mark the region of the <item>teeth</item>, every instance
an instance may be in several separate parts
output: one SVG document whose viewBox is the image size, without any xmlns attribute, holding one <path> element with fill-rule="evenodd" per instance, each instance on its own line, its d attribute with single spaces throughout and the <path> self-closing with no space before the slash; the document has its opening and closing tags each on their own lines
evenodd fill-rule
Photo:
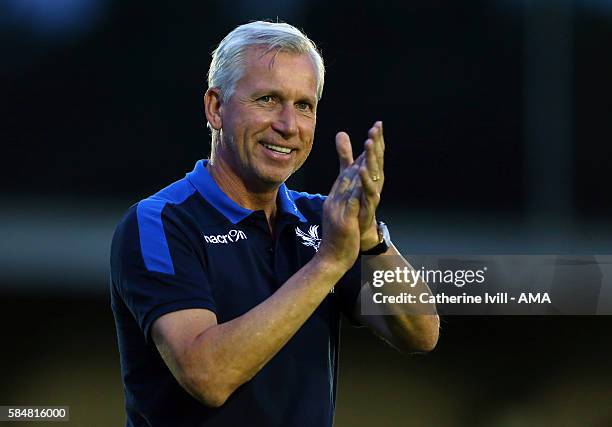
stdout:
<svg viewBox="0 0 612 427">
<path fill-rule="evenodd" d="M 264 143 L 263 145 L 267 148 L 274 151 L 286 154 L 289 154 L 292 150 L 288 148 L 272 145 Z"/>
</svg>

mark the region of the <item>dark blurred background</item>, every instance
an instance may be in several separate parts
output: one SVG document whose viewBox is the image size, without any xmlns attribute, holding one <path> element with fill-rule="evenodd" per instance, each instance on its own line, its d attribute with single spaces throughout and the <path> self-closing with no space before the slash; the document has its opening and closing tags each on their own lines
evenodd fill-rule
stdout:
<svg viewBox="0 0 612 427">
<path fill-rule="evenodd" d="M 0 320 L 5 337 L 1 360 L 0 404 L 70 404 L 72 425 L 93 426 L 123 425 L 124 415 L 117 349 L 108 297 L 108 256 L 111 234 L 123 210 L 183 175 L 210 152 L 202 105 L 211 50 L 236 25 L 256 19 L 280 19 L 300 27 L 320 46 L 326 61 L 327 73 L 314 150 L 304 168 L 289 180 L 293 188 L 326 194 L 338 171 L 333 138 L 338 130 L 349 131 L 358 152 L 373 121 L 384 120 L 387 147 L 385 188 L 381 209 L 399 249 L 406 254 L 468 253 L 495 254 L 612 254 L 612 198 L 609 190 L 612 149 L 612 2 L 608 0 L 519 0 L 399 2 L 297 1 L 120 2 L 115 0 L 3 0 L 0 4 L 0 137 L 3 161 L 0 196 Z M 344 329 L 336 426 L 612 426 L 611 317 L 514 317 L 445 317 L 438 349 L 428 356 L 399 356 L 364 330 Z"/>
</svg>

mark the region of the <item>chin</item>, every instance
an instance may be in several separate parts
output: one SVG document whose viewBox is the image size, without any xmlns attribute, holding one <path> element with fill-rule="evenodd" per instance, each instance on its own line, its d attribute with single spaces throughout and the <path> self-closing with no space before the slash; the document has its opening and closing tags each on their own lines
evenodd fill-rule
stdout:
<svg viewBox="0 0 612 427">
<path fill-rule="evenodd" d="M 284 172 L 275 172 L 267 171 L 269 172 L 258 173 L 257 176 L 258 180 L 266 185 L 272 185 L 279 186 L 285 182 L 289 177 L 291 173 L 286 171 Z"/>
</svg>

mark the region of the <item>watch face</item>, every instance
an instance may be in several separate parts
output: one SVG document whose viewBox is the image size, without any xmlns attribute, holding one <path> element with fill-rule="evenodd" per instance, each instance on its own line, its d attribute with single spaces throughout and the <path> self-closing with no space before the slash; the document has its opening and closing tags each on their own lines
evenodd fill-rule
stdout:
<svg viewBox="0 0 612 427">
<path fill-rule="evenodd" d="M 383 243 L 385 239 L 384 230 L 383 231 L 379 225 L 377 232 L 378 236 L 378 244 L 379 244 Z"/>
</svg>

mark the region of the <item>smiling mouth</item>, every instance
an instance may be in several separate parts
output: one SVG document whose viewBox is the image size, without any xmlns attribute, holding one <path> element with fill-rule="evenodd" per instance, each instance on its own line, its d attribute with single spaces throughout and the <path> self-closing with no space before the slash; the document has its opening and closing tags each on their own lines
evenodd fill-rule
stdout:
<svg viewBox="0 0 612 427">
<path fill-rule="evenodd" d="M 289 148 L 279 146 L 265 143 L 262 142 L 262 145 L 268 149 L 275 152 L 283 154 L 290 154 L 293 150 Z"/>
</svg>

